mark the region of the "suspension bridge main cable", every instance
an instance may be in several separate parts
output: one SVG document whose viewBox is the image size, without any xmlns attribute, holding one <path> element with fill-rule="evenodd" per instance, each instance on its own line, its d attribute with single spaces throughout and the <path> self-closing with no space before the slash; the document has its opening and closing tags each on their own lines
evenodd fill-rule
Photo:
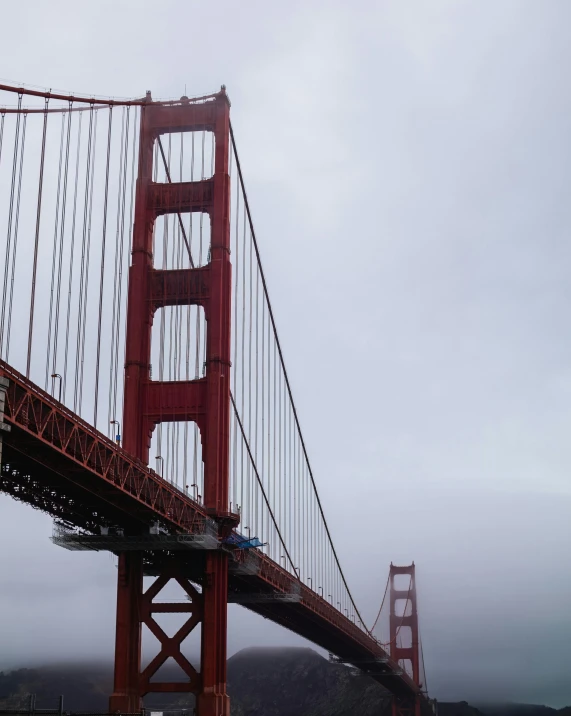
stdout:
<svg viewBox="0 0 571 716">
<path fill-rule="evenodd" d="M 428 690 L 427 681 L 425 667 L 423 650 L 422 645 L 422 641 L 420 632 L 419 628 L 419 643 L 421 659 L 423 678 L 422 683 L 424 692 L 428 694 Z"/>
<path fill-rule="evenodd" d="M 239 180 L 243 195 L 244 204 L 248 218 L 252 239 L 260 272 L 263 290 L 267 301 L 269 318 L 271 323 L 289 397 L 293 414 L 312 487 L 316 498 L 317 504 L 334 557 L 344 586 L 357 616 L 367 632 L 372 633 L 367 628 L 353 597 L 340 564 L 337 552 L 334 545 L 318 492 L 310 464 L 306 446 L 304 441 L 289 379 L 286 369 L 281 346 L 279 339 L 266 281 L 261 262 L 261 258 L 257 241 L 243 176 L 239 159 L 232 123 L 230 123 L 229 128 L 232 147 L 235 157 Z"/>
<path fill-rule="evenodd" d="M 296 568 L 283 538 L 275 517 L 259 474 L 244 430 L 242 422 L 239 415 L 234 397 L 231 391 L 230 395 L 236 419 L 240 428 L 241 433 L 257 479 L 257 481 L 260 487 L 264 501 L 268 509 L 278 536 L 293 569 L 299 579 Z"/>
<path fill-rule="evenodd" d="M 131 99 L 117 99 L 98 97 L 94 96 L 88 97 L 69 94 L 29 88 L 23 86 L 17 87 L 10 85 L 0 83 L 0 91 L 15 93 L 22 95 L 32 96 L 47 99 L 52 99 L 75 103 L 84 103 L 90 105 L 115 106 L 122 106 L 145 105 L 151 103 L 150 92 L 146 97 Z M 214 93 L 196 97 L 188 98 L 189 102 L 199 102 L 215 98 L 219 94 Z M 181 99 L 156 102 L 156 104 L 167 105 L 173 105 L 180 104 Z M 29 111 L 35 111 L 32 107 Z"/>
<path fill-rule="evenodd" d="M 380 618 L 387 594 L 390 581 L 390 573 L 389 573 L 386 584 L 383 597 L 377 616 L 371 629 L 371 633 L 374 631 Z"/>
</svg>

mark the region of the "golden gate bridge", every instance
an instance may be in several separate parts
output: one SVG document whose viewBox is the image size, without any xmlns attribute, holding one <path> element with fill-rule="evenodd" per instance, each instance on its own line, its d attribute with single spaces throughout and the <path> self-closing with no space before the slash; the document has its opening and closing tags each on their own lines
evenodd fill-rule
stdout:
<svg viewBox="0 0 571 716">
<path fill-rule="evenodd" d="M 334 659 L 358 667 L 393 693 L 393 715 L 428 713 L 435 706 L 428 696 L 419 630 L 415 566 L 391 566 L 377 620 L 368 627 L 348 586 L 319 497 L 284 360 L 230 118 L 230 102 L 224 87 L 214 95 L 155 102 L 150 95 L 135 100 L 83 97 L 0 84 L 0 231 L 4 232 L 0 321 L 0 491 L 54 517 L 53 542 L 71 550 L 108 550 L 118 556 L 115 674 L 110 713 L 139 713 L 145 693 L 193 692 L 199 716 L 225 716 L 231 712 L 226 687 L 227 603 L 237 603 L 328 650 Z M 198 669 L 182 654 L 182 643 L 200 625 L 201 657 Z M 141 650 L 143 624 L 161 644 L 158 654 L 143 668 Z M 157 681 L 157 671 L 171 658 L 184 671 L 184 682 Z M 176 580 L 188 598 L 181 604 L 155 599 L 170 580 Z M 182 625 L 172 638 L 157 624 L 154 614 L 181 613 Z M 143 577 L 154 577 L 145 590 Z"/>
</svg>

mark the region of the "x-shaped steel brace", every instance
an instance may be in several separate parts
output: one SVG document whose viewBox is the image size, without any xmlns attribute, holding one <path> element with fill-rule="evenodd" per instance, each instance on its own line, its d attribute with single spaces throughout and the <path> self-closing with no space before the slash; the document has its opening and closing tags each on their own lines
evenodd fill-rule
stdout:
<svg viewBox="0 0 571 716">
<path fill-rule="evenodd" d="M 170 564 L 142 596 L 140 619 L 148 628 L 161 644 L 161 648 L 159 652 L 150 662 L 140 675 L 141 683 L 141 694 L 152 692 L 196 692 L 200 687 L 200 675 L 181 652 L 181 644 L 202 619 L 202 596 L 177 569 L 175 564 Z M 151 677 L 156 673 L 169 657 L 172 657 L 188 677 L 189 682 L 150 682 Z M 153 618 L 153 613 L 190 613 L 189 617 L 173 637 L 169 637 Z M 188 595 L 190 601 L 183 603 L 165 603 L 152 601 L 170 579 L 174 579 Z"/>
</svg>

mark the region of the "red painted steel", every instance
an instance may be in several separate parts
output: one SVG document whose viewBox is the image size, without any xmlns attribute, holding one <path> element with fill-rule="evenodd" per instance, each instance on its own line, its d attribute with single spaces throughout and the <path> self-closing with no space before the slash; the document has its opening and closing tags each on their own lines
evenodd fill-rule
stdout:
<svg viewBox="0 0 571 716">
<path fill-rule="evenodd" d="M 33 456 L 34 463 L 64 475 L 66 480 L 79 486 L 85 493 L 84 502 L 88 502 L 89 494 L 96 497 L 139 524 L 152 524 L 158 517 L 176 531 L 187 533 L 200 532 L 208 513 L 204 507 L 164 480 L 160 476 L 136 459 L 9 365 L 0 359 L 0 374 L 8 378 L 10 382 L 6 395 L 6 419 L 13 427 L 13 434 L 4 439 L 8 455 L 14 447 L 18 452 Z M 64 514 L 66 519 L 77 523 L 77 514 Z M 44 509 L 55 516 L 61 516 L 46 505 Z"/>
<path fill-rule="evenodd" d="M 208 514 L 221 522 L 221 529 L 228 529 L 228 501 L 229 473 L 231 303 L 229 145 L 229 102 L 223 89 L 213 100 L 201 104 L 187 103 L 169 107 L 150 103 L 141 108 L 139 165 L 136 192 L 132 256 L 129 279 L 123 424 L 124 449 L 147 464 L 152 431 L 160 421 L 193 420 L 200 428 L 204 465 L 204 505 Z M 131 571 L 138 575 L 144 554 L 121 554 L 117 612 L 115 685 L 110 707 L 112 711 L 133 712 L 141 708 L 141 696 L 150 691 L 195 691 L 200 716 L 222 716 L 230 712 L 226 691 L 226 619 L 228 584 L 228 555 L 219 551 L 208 554 L 202 581 L 202 624 L 201 675 L 184 684 L 161 684 L 159 688 L 150 679 L 162 663 L 159 657 L 168 653 L 181 663 L 180 644 L 162 642 L 161 653 L 140 676 L 140 656 L 142 616 L 133 617 L 144 603 L 141 581 L 137 578 L 120 580 Z M 151 329 L 156 308 L 166 305 L 199 305 L 204 308 L 207 324 L 205 378 L 193 381 L 160 383 L 150 380 Z M 210 261 L 207 268 L 161 271 L 153 268 L 153 229 L 157 216 L 182 211 L 206 212 L 210 215 L 211 233 Z M 214 133 L 215 157 L 213 178 L 204 181 L 159 184 L 153 182 L 153 146 L 163 133 L 206 130 Z"/>
<path fill-rule="evenodd" d="M 207 403 L 206 399 L 207 389 L 207 380 L 204 378 L 191 381 L 169 381 L 165 382 L 153 381 L 147 385 L 145 400 L 144 417 L 148 422 L 156 424 L 161 421 L 194 421 L 203 429 L 205 419 Z"/>
<path fill-rule="evenodd" d="M 140 619 L 157 639 L 161 645 L 160 651 L 141 674 L 140 689 L 142 693 L 155 692 L 195 692 L 200 690 L 200 675 L 181 652 L 180 647 L 182 642 L 193 630 L 203 618 L 203 597 L 190 583 L 179 562 L 173 559 L 164 566 L 161 575 L 142 596 L 140 606 Z M 173 658 L 188 678 L 187 682 L 181 683 L 155 682 L 151 683 L 150 679 L 169 657 Z M 168 603 L 154 602 L 153 600 L 170 579 L 176 580 L 187 595 L 188 603 Z M 186 613 L 190 615 L 172 637 L 168 637 L 152 616 L 156 613 Z"/>
<path fill-rule="evenodd" d="M 204 307 L 208 303 L 210 282 L 210 267 L 207 265 L 192 272 L 182 269 L 160 270 L 153 270 L 150 277 L 151 285 L 151 299 L 155 310 L 161 307 L 177 305 L 187 305 L 190 299 L 196 305 Z"/>
<path fill-rule="evenodd" d="M 397 566 L 390 563 L 390 653 L 393 660 L 402 668 L 411 673 L 413 682 L 421 688 L 420 679 L 419 640 L 415 565 L 405 566 Z M 394 716 L 420 716 L 421 702 L 418 695 L 414 697 L 408 696 L 404 698 L 393 696 L 392 712 Z M 400 590 L 395 588 L 395 578 L 399 574 L 410 578 L 408 589 Z M 397 601 L 402 602 L 402 613 L 397 614 L 396 605 Z M 410 645 L 404 636 L 403 630 L 410 634 Z M 402 646 L 402 641 L 407 641 L 406 645 Z"/>
</svg>

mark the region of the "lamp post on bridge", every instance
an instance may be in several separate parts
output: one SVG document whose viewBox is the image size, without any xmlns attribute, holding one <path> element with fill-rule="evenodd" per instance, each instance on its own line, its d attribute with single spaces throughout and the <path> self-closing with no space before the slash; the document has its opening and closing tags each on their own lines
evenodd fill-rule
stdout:
<svg viewBox="0 0 571 716">
<path fill-rule="evenodd" d="M 117 420 L 110 420 L 110 424 L 112 425 L 116 425 L 117 427 L 115 441 L 118 446 L 120 446 L 121 442 L 121 437 L 120 422 Z"/>
<path fill-rule="evenodd" d="M 164 465 L 164 458 L 160 455 L 155 456 L 155 458 L 157 462 L 157 466 L 156 464 L 157 469 L 156 472 L 162 477 L 163 477 Z M 159 471 L 159 463 L 161 467 Z"/>
<path fill-rule="evenodd" d="M 52 383 L 52 393 L 55 386 L 55 379 L 59 377 L 59 397 L 58 399 L 61 404 L 62 398 L 62 376 L 58 373 L 53 373 L 52 375 L 51 373 Z"/>
</svg>

